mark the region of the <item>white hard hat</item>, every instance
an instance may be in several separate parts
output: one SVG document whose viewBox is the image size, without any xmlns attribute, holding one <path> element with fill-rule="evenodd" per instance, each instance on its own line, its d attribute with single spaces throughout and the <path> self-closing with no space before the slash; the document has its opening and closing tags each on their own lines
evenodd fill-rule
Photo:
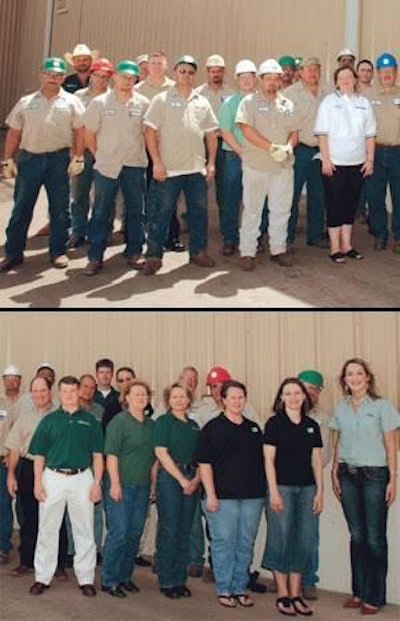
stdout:
<svg viewBox="0 0 400 621">
<path fill-rule="evenodd" d="M 43 362 L 37 367 L 37 371 L 38 371 L 44 368 L 47 368 L 54 372 L 55 372 L 55 370 L 53 366 L 49 363 L 47 362 Z"/>
<path fill-rule="evenodd" d="M 270 58 L 271 59 L 267 59 L 260 64 L 258 71 L 258 75 L 262 76 L 263 75 L 268 73 L 281 74 L 283 73 L 282 69 L 280 65 L 277 61 L 277 60 Z"/>
<path fill-rule="evenodd" d="M 339 61 L 341 57 L 346 56 L 350 56 L 354 58 L 355 60 L 355 55 L 353 51 L 351 49 L 347 48 L 343 48 L 343 49 L 339 51 L 337 57 L 337 61 Z"/>
<path fill-rule="evenodd" d="M 14 364 L 10 364 L 6 366 L 3 372 L 3 376 L 11 375 L 20 376 L 21 376 L 21 373 L 19 368 Z"/>
<path fill-rule="evenodd" d="M 206 61 L 206 68 L 213 67 L 225 67 L 225 61 L 223 57 L 217 54 L 212 54 L 214 55 L 209 56 Z"/>
<path fill-rule="evenodd" d="M 246 73 L 248 72 L 253 73 L 257 73 L 257 69 L 255 64 L 252 60 L 244 59 L 239 61 L 236 65 L 235 70 L 235 76 L 237 76 L 242 73 Z"/>
</svg>

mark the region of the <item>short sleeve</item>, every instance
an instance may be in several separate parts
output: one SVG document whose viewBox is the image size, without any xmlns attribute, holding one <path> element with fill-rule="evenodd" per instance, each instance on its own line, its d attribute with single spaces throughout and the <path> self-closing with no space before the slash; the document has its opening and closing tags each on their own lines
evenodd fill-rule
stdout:
<svg viewBox="0 0 400 621">
<path fill-rule="evenodd" d="M 264 444 L 272 445 L 273 446 L 277 446 L 278 442 L 278 427 L 277 422 L 276 415 L 273 415 L 267 422 L 265 427 L 264 434 Z"/>
<path fill-rule="evenodd" d="M 100 128 L 101 124 L 101 104 L 94 99 L 89 105 L 86 110 L 83 117 L 83 123 L 86 128 L 93 133 L 97 133 Z"/>
<path fill-rule="evenodd" d="M 163 120 L 163 103 L 165 103 L 164 98 L 164 93 L 159 93 L 161 94 L 155 96 L 151 101 L 149 106 L 144 116 L 144 124 L 156 130 L 158 130 L 162 124 Z"/>
<path fill-rule="evenodd" d="M 210 434 L 210 427 L 209 422 L 201 431 L 199 435 L 199 439 L 195 457 L 197 463 L 206 463 L 211 464 L 213 461 L 213 454 L 211 441 Z"/>
<path fill-rule="evenodd" d="M 168 448 L 169 446 L 170 435 L 169 422 L 169 418 L 168 414 L 159 417 L 155 422 L 154 433 L 154 439 L 153 443 L 154 447 L 163 447 Z"/>
<path fill-rule="evenodd" d="M 400 427 L 400 414 L 396 409 L 390 402 L 385 399 L 382 399 L 382 404 L 381 419 L 382 429 L 384 433 L 396 429 Z"/>
<path fill-rule="evenodd" d="M 92 453 L 104 453 L 104 439 L 102 429 L 100 422 L 95 419 L 93 420 L 94 426 L 92 438 Z"/>
<path fill-rule="evenodd" d="M 330 122 L 329 118 L 330 116 L 329 95 L 321 103 L 318 109 L 315 123 L 314 128 L 314 135 L 321 135 L 328 134 L 330 130 Z"/>
</svg>

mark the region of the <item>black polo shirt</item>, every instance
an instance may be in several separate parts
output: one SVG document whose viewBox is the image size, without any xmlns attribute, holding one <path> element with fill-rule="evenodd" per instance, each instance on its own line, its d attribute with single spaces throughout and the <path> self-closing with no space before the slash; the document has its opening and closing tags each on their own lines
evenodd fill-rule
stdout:
<svg viewBox="0 0 400 621">
<path fill-rule="evenodd" d="M 89 85 L 89 77 L 87 78 L 85 83 L 83 85 L 79 78 L 77 73 L 70 75 L 66 77 L 62 85 L 63 89 L 73 95 L 76 91 L 86 87 Z"/>
<path fill-rule="evenodd" d="M 207 463 L 212 466 L 214 477 L 214 483 L 217 497 L 221 499 L 234 499 L 257 498 L 264 496 L 266 491 L 266 484 L 263 457 L 263 438 L 261 430 L 256 423 L 245 418 L 240 425 L 235 424 L 228 420 L 223 413 L 209 421 L 201 431 L 195 460 L 200 463 Z"/>
<path fill-rule="evenodd" d="M 286 414 L 275 414 L 267 421 L 264 434 L 264 444 L 276 446 L 275 466 L 278 484 L 298 486 L 313 485 L 315 481 L 311 463 L 312 451 L 314 447 L 322 447 L 322 441 L 318 423 L 306 415 L 299 424 L 294 424 Z"/>
</svg>

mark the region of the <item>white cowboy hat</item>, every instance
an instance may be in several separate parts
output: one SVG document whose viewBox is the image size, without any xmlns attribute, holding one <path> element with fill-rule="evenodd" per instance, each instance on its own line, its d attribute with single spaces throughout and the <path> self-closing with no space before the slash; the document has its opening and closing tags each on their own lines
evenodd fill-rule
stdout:
<svg viewBox="0 0 400 621">
<path fill-rule="evenodd" d="M 71 65 L 73 65 L 73 58 L 79 56 L 91 56 L 92 60 L 96 60 L 99 56 L 99 50 L 91 50 L 86 44 L 79 43 L 75 47 L 72 53 L 67 51 L 64 55 L 65 60 Z"/>
</svg>

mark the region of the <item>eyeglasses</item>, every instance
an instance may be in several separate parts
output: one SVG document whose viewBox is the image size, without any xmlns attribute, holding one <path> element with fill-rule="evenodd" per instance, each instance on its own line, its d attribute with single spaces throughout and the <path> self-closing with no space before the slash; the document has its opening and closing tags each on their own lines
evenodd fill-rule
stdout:
<svg viewBox="0 0 400 621">
<path fill-rule="evenodd" d="M 195 72 L 194 70 L 186 69 L 180 69 L 176 71 L 182 75 L 183 75 L 187 74 L 192 76 L 196 73 Z"/>
</svg>

